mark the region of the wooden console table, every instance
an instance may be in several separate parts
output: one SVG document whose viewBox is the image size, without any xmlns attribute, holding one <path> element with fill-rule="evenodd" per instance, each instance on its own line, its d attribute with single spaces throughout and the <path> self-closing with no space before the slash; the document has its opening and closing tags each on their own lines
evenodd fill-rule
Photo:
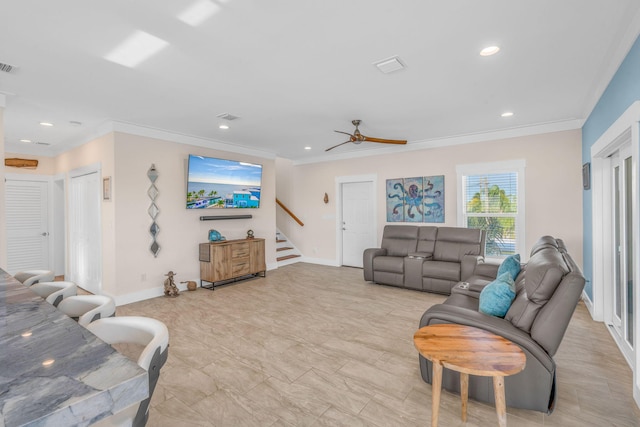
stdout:
<svg viewBox="0 0 640 427">
<path fill-rule="evenodd" d="M 496 410 L 500 427 L 506 427 L 506 409 L 504 385 L 504 377 L 518 373 L 524 369 L 526 361 L 526 356 L 519 346 L 504 338 L 484 330 L 468 326 L 453 324 L 436 324 L 420 328 L 414 335 L 414 343 L 421 355 L 432 362 L 433 369 L 432 388 L 432 427 L 436 427 L 438 423 L 439 404 L 441 392 L 442 371 L 443 367 L 460 372 L 460 391 L 462 403 L 462 421 L 466 423 L 468 394 L 468 375 L 492 376 L 493 380 Z"/>
<path fill-rule="evenodd" d="M 261 238 L 241 239 L 225 241 L 202 243 L 199 246 L 200 274 L 200 285 L 211 290 L 218 284 L 224 284 L 230 281 L 240 280 L 252 276 L 266 275 L 265 251 L 265 240 Z M 209 286 L 203 286 L 203 282 L 209 282 Z"/>
</svg>

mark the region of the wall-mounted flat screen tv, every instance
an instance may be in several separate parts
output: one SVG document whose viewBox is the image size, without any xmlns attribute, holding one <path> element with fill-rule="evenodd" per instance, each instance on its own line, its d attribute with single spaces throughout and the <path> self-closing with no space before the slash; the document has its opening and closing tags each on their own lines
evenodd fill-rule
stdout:
<svg viewBox="0 0 640 427">
<path fill-rule="evenodd" d="M 188 175 L 186 205 L 188 209 L 258 208 L 260 204 L 261 190 L 262 165 L 245 162 L 193 155 L 189 155 L 188 166 Z"/>
</svg>

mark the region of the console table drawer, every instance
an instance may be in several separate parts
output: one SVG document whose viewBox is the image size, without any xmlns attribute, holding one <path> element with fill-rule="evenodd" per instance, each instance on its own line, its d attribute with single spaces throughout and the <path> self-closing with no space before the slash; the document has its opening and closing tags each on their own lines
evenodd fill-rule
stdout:
<svg viewBox="0 0 640 427">
<path fill-rule="evenodd" d="M 244 259 L 246 260 L 238 261 L 234 261 L 232 264 L 232 276 L 234 277 L 251 274 L 250 273 L 250 262 L 248 258 Z"/>
<path fill-rule="evenodd" d="M 248 243 L 239 243 L 241 244 L 236 244 L 232 245 L 231 250 L 231 255 L 233 259 L 240 258 L 248 258 L 250 255 L 250 247 Z"/>
</svg>

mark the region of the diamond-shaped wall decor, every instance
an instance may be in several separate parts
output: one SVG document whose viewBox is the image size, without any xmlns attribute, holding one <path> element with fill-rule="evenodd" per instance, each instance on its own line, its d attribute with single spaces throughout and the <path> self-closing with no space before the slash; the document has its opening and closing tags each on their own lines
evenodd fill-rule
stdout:
<svg viewBox="0 0 640 427">
<path fill-rule="evenodd" d="M 159 213 L 160 212 L 158 207 L 157 206 L 153 201 L 150 207 L 149 206 L 148 212 L 152 219 L 156 220 L 155 219 Z"/>
<path fill-rule="evenodd" d="M 158 207 L 155 203 L 155 200 L 160 192 L 154 184 L 158 177 L 158 173 L 153 163 L 147 173 L 148 178 L 152 183 L 147 192 L 148 195 L 151 200 L 151 204 L 148 210 L 148 212 L 153 221 L 149 229 L 149 231 L 153 239 L 150 249 L 154 256 L 156 258 L 161 246 L 157 243 L 156 239 L 160 229 L 155 220 L 160 211 Z"/>
<path fill-rule="evenodd" d="M 151 200 L 155 201 L 156 198 L 159 193 L 157 188 L 152 184 L 149 188 L 147 193 Z"/>
</svg>

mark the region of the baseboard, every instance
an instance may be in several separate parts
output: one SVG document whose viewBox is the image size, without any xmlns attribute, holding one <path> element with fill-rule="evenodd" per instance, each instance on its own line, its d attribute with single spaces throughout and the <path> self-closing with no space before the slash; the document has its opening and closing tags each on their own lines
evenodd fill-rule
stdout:
<svg viewBox="0 0 640 427">
<path fill-rule="evenodd" d="M 593 320 L 594 319 L 595 320 L 593 309 L 593 304 L 586 292 L 584 291 L 583 290 L 581 298 L 583 301 Z"/>
<path fill-rule="evenodd" d="M 140 301 L 154 298 L 164 296 L 164 286 L 159 286 L 147 289 L 140 291 L 113 297 L 117 306 L 125 305 Z M 176 284 L 177 288 L 182 292 L 187 290 L 186 284 Z"/>
<path fill-rule="evenodd" d="M 335 260 L 316 258 L 314 258 L 303 256 L 300 262 L 304 262 L 314 264 L 329 266 L 338 267 L 340 266 L 338 262 Z"/>
</svg>

